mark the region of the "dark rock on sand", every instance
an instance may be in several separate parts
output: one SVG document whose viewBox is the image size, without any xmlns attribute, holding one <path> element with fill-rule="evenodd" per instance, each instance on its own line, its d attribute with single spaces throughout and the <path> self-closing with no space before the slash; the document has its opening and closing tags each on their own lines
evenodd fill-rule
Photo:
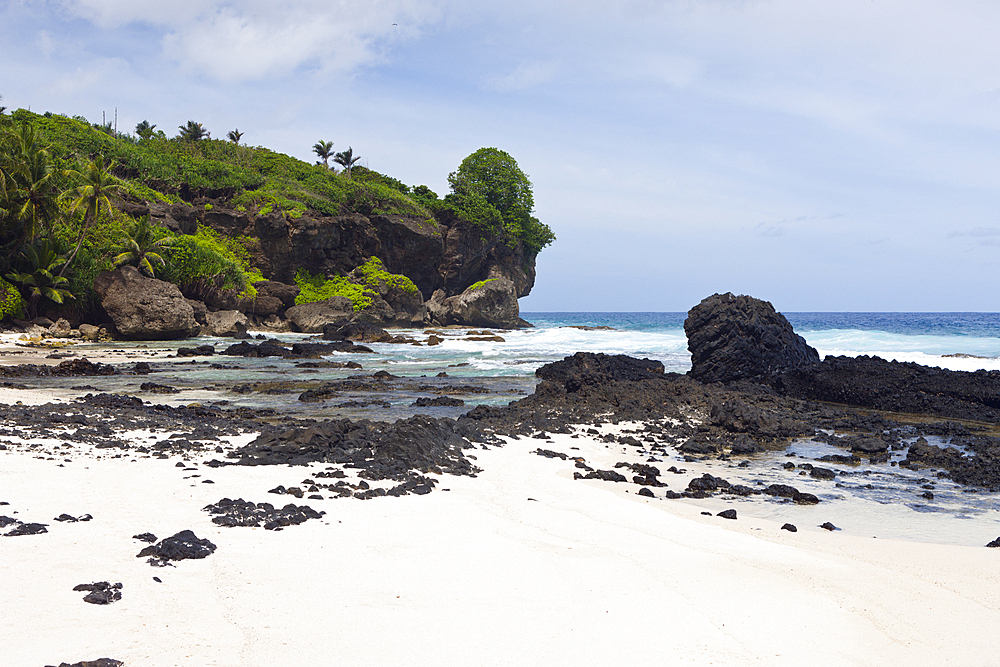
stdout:
<svg viewBox="0 0 1000 667">
<path fill-rule="evenodd" d="M 538 448 L 533 453 L 546 458 L 560 458 L 561 460 L 565 460 L 568 458 L 566 454 L 549 450 Z"/>
<path fill-rule="evenodd" d="M 137 557 L 151 557 L 150 561 L 157 560 L 162 562 L 189 559 L 202 559 L 213 553 L 217 549 L 216 545 L 206 539 L 198 539 L 191 530 L 184 530 L 140 551 Z"/>
<path fill-rule="evenodd" d="M 138 534 L 133 536 L 132 539 L 135 539 L 152 544 L 158 540 L 154 534 L 148 532 L 146 533 Z"/>
<path fill-rule="evenodd" d="M 578 472 L 574 472 L 574 479 L 595 479 L 612 482 L 628 482 L 628 479 L 623 475 L 613 470 L 590 470 L 585 475 Z"/>
<path fill-rule="evenodd" d="M 122 598 L 121 590 L 123 586 L 121 583 L 111 584 L 106 581 L 87 584 L 79 584 L 72 589 L 75 591 L 90 591 L 83 599 L 84 601 L 93 604 L 106 605 L 119 600 Z"/>
<path fill-rule="evenodd" d="M 124 667 L 125 663 L 114 659 L 106 658 L 100 658 L 100 659 L 89 661 L 82 661 L 74 663 L 60 663 L 59 667 Z M 45 666 L 48 667 L 55 667 L 53 666 Z"/>
<path fill-rule="evenodd" d="M 792 486 L 781 484 L 772 484 L 763 489 L 763 493 L 770 496 L 788 498 L 798 504 L 816 504 L 820 502 L 819 498 L 813 494 L 802 492 Z"/>
<path fill-rule="evenodd" d="M 1000 537 L 998 537 L 998 538 L 990 542 L 986 545 L 986 547 L 993 548 L 1000 548 Z"/>
<path fill-rule="evenodd" d="M 747 296 L 738 296 L 728 293 L 710 296 L 690 310 L 684 324 L 692 359 L 691 377 L 704 382 L 728 382 L 765 377 L 777 371 L 819 363 L 819 355 L 802 337 L 795 334 L 790 323 L 770 303 Z"/>
<path fill-rule="evenodd" d="M 5 537 L 22 536 L 42 534 L 47 532 L 46 524 L 36 523 L 23 523 L 17 520 L 15 527 L 4 534 Z"/>
<path fill-rule="evenodd" d="M 638 491 L 638 495 L 651 498 L 655 497 L 652 491 L 648 487 L 644 486 Z"/>
<path fill-rule="evenodd" d="M 307 506 L 299 506 L 288 504 L 278 510 L 269 503 L 255 503 L 241 499 L 232 500 L 224 498 L 215 504 L 207 506 L 203 509 L 214 516 L 212 522 L 221 526 L 234 527 L 238 526 L 263 527 L 268 530 L 281 530 L 284 526 L 297 525 L 309 520 L 321 518 L 324 512 L 318 512 Z"/>
<path fill-rule="evenodd" d="M 455 421 L 418 415 L 392 424 L 368 421 L 334 420 L 299 428 L 262 434 L 254 441 L 230 455 L 243 465 L 289 464 L 300 465 L 315 461 L 348 465 L 365 470 L 370 479 L 407 479 L 409 471 L 473 475 L 479 471 L 464 454 L 463 449 L 472 446 L 463 438 L 463 432 Z"/>
<path fill-rule="evenodd" d="M 727 519 L 736 520 L 737 518 L 737 511 L 734 509 L 728 509 L 718 513 L 716 516 Z"/>
<path fill-rule="evenodd" d="M 818 527 L 820 527 L 826 530 L 831 531 L 835 531 L 840 529 L 833 524 L 829 522 L 825 522 Z"/>
<path fill-rule="evenodd" d="M 781 526 L 781 530 L 785 530 L 793 533 L 797 532 L 797 528 L 794 524 L 786 523 Z"/>
</svg>

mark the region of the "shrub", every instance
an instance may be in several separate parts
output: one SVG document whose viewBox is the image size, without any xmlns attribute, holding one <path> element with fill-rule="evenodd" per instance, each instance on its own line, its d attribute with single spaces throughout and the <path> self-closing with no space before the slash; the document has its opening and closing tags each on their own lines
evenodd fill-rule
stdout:
<svg viewBox="0 0 1000 667">
<path fill-rule="evenodd" d="M 7 319 L 13 317 L 22 317 L 24 312 L 24 301 L 18 289 L 14 286 L 2 278 L 0 278 L 0 320 Z"/>
<path fill-rule="evenodd" d="M 345 277 L 339 276 L 327 279 L 320 275 L 314 276 L 300 268 L 295 277 L 295 281 L 301 291 L 294 301 L 297 305 L 322 301 L 335 296 L 343 296 L 351 300 L 354 311 L 358 312 L 371 305 L 375 293 L 371 288 L 351 282 Z"/>
</svg>

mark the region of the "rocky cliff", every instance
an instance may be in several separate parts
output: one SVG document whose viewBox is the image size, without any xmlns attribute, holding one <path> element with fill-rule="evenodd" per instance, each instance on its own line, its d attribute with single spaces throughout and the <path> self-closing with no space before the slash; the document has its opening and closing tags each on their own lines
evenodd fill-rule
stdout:
<svg viewBox="0 0 1000 667">
<path fill-rule="evenodd" d="M 279 213 L 259 215 L 229 207 L 225 200 L 201 197 L 191 205 L 148 202 L 125 204 L 123 209 L 132 216 L 149 215 L 151 220 L 179 234 L 194 234 L 200 224 L 230 237 L 244 236 L 256 240 L 250 244 L 254 262 L 271 285 L 292 285 L 300 268 L 314 275 L 333 276 L 348 275 L 372 256 L 380 259 L 389 273 L 409 277 L 419 290 L 417 301 L 435 304 L 426 317 L 421 303 L 408 304 L 402 313 L 384 293 L 377 304 L 352 318 L 389 326 L 419 326 L 423 324 L 452 324 L 505 328 L 525 325 L 519 317 L 517 299 L 529 294 L 535 279 L 535 253 L 500 236 L 491 235 L 465 220 L 450 215 L 435 219 L 396 215 L 364 215 L 357 213 L 327 217 L 312 211 L 296 218 Z M 289 304 L 282 304 L 267 294 L 260 296 L 256 302 L 240 303 L 233 300 L 208 303 L 209 308 L 236 309 L 258 316 L 283 315 Z M 469 304 L 482 302 L 485 293 L 491 297 L 488 307 L 473 307 Z M 328 304 L 312 309 L 324 312 L 342 312 Z M 301 328 L 293 317 L 291 327 Z M 313 321 L 310 330 L 321 326 Z"/>
<path fill-rule="evenodd" d="M 535 280 L 535 255 L 520 244 L 511 248 L 502 237 L 491 237 L 472 224 L 460 219 L 433 220 L 395 215 L 360 215 L 324 216 L 309 212 L 298 218 L 287 218 L 280 213 L 258 216 L 226 207 L 223 201 L 200 198 L 193 205 L 148 203 L 129 206 L 128 213 L 135 215 L 150 214 L 151 219 L 177 232 L 191 234 L 200 223 L 229 236 L 247 236 L 260 240 L 254 260 L 267 279 L 290 284 L 300 267 L 314 274 L 340 275 L 348 273 L 370 257 L 378 257 L 389 272 L 409 277 L 416 285 L 426 301 L 439 288 L 448 296 L 459 295 L 474 283 L 502 277 L 513 283 L 518 298 L 529 295 Z"/>
</svg>

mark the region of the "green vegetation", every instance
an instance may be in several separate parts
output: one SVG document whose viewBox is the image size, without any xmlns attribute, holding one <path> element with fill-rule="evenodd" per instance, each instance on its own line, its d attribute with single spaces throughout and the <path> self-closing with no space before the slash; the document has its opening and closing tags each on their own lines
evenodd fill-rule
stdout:
<svg viewBox="0 0 1000 667">
<path fill-rule="evenodd" d="M 170 138 L 147 119 L 137 124 L 133 134 L 117 133 L 112 126 L 52 113 L 37 114 L 22 110 L 0 114 L 0 276 L 35 276 L 27 256 L 33 251 L 40 259 L 52 250 L 60 260 L 49 272 L 57 279 L 48 292 L 25 281 L 0 280 L 0 305 L 5 315 L 15 310 L 9 288 L 14 284 L 28 310 L 75 297 L 75 307 L 83 317 L 98 311 L 92 280 L 99 272 L 124 263 L 135 263 L 145 272 L 178 284 L 187 297 L 202 298 L 222 290 L 253 297 L 253 283 L 262 278 L 250 259 L 251 239 L 231 239 L 200 226 L 196 235 L 179 235 L 127 216 L 117 208 L 120 201 L 198 205 L 200 215 L 221 205 L 254 216 L 280 215 L 290 220 L 309 215 L 396 215 L 419 219 L 432 228 L 467 220 L 484 234 L 515 247 L 522 244 L 529 254 L 541 250 L 555 239 L 550 229 L 534 218 L 531 184 L 508 154 L 490 147 L 469 155 L 449 178 L 452 192 L 443 199 L 424 185 L 410 187 L 399 180 L 359 165 L 352 148 L 334 154 L 332 142 L 320 141 L 312 148 L 323 161 L 314 165 L 264 148 L 241 145 L 242 132 L 233 129 L 224 140 L 214 140 L 203 125 L 192 120 L 178 127 L 178 137 Z M 304 278 L 316 293 L 341 290 L 360 310 L 379 279 L 399 289 L 417 290 L 407 279 L 389 274 L 374 257 L 352 278 Z M 330 157 L 344 169 L 339 173 L 329 168 Z"/>
<path fill-rule="evenodd" d="M 371 305 L 374 294 L 371 289 L 366 286 L 357 284 L 342 276 L 327 279 L 322 276 L 314 276 L 301 268 L 294 278 L 301 291 L 295 300 L 296 305 L 321 301 L 337 296 L 342 296 L 351 300 L 354 311 L 358 312 Z"/>
<path fill-rule="evenodd" d="M 116 267 L 127 265 L 134 265 L 143 273 L 151 277 L 155 276 L 155 266 L 162 268 L 166 266 L 166 262 L 160 252 L 176 244 L 176 238 L 171 235 L 160 233 L 149 224 L 148 216 L 143 216 L 132 225 L 124 244 L 116 249 L 122 251 L 112 259 L 112 265 Z"/>
<path fill-rule="evenodd" d="M 360 156 L 354 156 L 353 150 L 350 146 L 346 151 L 336 153 L 333 160 L 344 168 L 347 178 L 351 178 L 353 168 L 356 162 L 360 161 Z"/>
<path fill-rule="evenodd" d="M 6 278 L 28 292 L 28 315 L 33 318 L 37 316 L 39 303 L 46 300 L 58 304 L 63 304 L 65 300 L 75 298 L 69 289 L 69 280 L 61 276 L 61 270 L 68 261 L 58 253 L 54 245 L 47 241 L 38 245 L 27 246 L 21 253 L 19 259 L 23 270 L 19 272 L 9 272 Z"/>
<path fill-rule="evenodd" d="M 402 275 L 388 273 L 383 264 L 379 258 L 372 257 L 354 271 L 360 273 L 363 277 L 364 284 L 373 288 L 378 286 L 381 281 L 391 288 L 396 288 L 406 292 L 415 293 L 419 290 L 412 280 Z"/>
<path fill-rule="evenodd" d="M 373 298 L 379 294 L 379 288 L 382 282 L 389 287 L 412 293 L 419 291 L 416 285 L 407 277 L 387 272 L 379 257 L 371 257 L 363 264 L 353 271 L 351 277 L 339 276 L 327 279 L 322 276 L 314 276 L 302 269 L 297 272 L 295 281 L 301 290 L 295 301 L 297 305 L 325 300 L 335 296 L 344 296 L 351 300 L 354 311 L 358 312 L 370 306 Z"/>
<path fill-rule="evenodd" d="M 24 313 L 24 301 L 18 289 L 0 277 L 0 319 L 6 319 L 10 317 L 21 317 Z"/>
<path fill-rule="evenodd" d="M 190 298 L 206 299 L 220 292 L 233 292 L 240 298 L 255 298 L 257 293 L 252 284 L 263 280 L 263 275 L 253 265 L 247 246 L 251 243 L 251 239 L 226 237 L 207 227 L 199 226 L 196 235 L 175 235 L 171 244 L 165 248 L 169 258 L 160 277 L 179 286 L 184 294 Z"/>
<path fill-rule="evenodd" d="M 521 240 L 530 251 L 538 252 L 556 239 L 551 229 L 532 216 L 534 206 L 531 182 L 509 154 L 497 148 L 482 148 L 464 159 L 456 172 L 449 174 L 448 179 L 453 192 L 445 198 L 445 203 L 451 206 L 458 214 L 484 229 L 495 232 L 500 225 L 512 241 Z"/>
<path fill-rule="evenodd" d="M 329 169 L 329 159 L 333 154 L 332 150 L 333 142 L 321 140 L 314 144 L 312 149 L 321 160 L 322 158 L 324 168 Z"/>
<path fill-rule="evenodd" d="M 491 278 L 475 283 L 466 289 L 466 291 L 474 291 L 480 289 L 488 283 L 498 280 L 497 278 Z"/>
</svg>

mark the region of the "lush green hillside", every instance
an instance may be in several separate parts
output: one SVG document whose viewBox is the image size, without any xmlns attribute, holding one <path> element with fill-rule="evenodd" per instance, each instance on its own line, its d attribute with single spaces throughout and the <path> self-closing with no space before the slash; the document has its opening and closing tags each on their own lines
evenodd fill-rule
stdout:
<svg viewBox="0 0 1000 667">
<path fill-rule="evenodd" d="M 205 232 L 183 238 L 158 228 L 144 227 L 119 211 L 114 202 L 125 200 L 192 204 L 203 197 L 255 216 L 278 213 L 291 220 L 307 215 L 400 215 L 450 223 L 461 218 L 477 226 L 482 233 L 535 254 L 554 240 L 551 230 L 531 215 L 530 184 L 507 153 L 486 148 L 469 157 L 450 178 L 453 192 L 442 199 L 424 186 L 410 187 L 393 178 L 359 166 L 339 171 L 262 148 L 245 146 L 230 140 L 195 138 L 203 128 L 193 121 L 174 139 L 145 122 L 136 127 L 136 134 L 115 132 L 111 127 L 91 124 L 85 118 L 17 111 L 8 115 L 0 114 L 0 277 L 0 295 L 7 294 L 3 315 L 17 309 L 14 284 L 31 315 L 41 305 L 72 301 L 82 312 L 93 311 L 92 278 L 100 271 L 128 262 L 180 284 L 186 291 L 231 290 L 253 294 L 252 282 L 260 277 L 250 264 L 246 248 L 253 239 L 229 239 Z M 516 200 L 496 195 L 505 183 L 514 183 L 528 194 Z M 493 162 L 467 163 L 482 153 Z M 494 174 L 502 174 L 506 181 L 493 183 Z M 149 252 L 159 260 L 143 262 Z"/>
</svg>

